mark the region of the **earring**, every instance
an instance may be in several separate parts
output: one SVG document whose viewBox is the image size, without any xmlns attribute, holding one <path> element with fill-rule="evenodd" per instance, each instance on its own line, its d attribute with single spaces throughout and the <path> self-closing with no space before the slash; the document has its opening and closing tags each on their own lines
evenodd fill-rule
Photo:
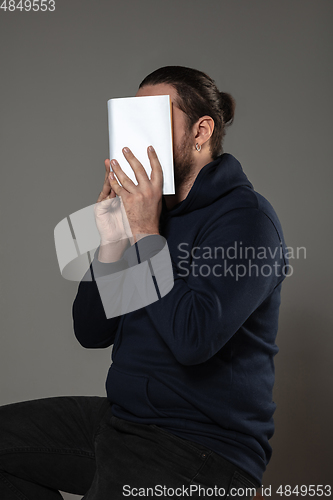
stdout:
<svg viewBox="0 0 333 500">
<path fill-rule="evenodd" d="M 197 142 L 195 146 L 197 151 L 200 152 L 201 150 L 201 144 L 200 147 L 198 143 Z"/>
</svg>

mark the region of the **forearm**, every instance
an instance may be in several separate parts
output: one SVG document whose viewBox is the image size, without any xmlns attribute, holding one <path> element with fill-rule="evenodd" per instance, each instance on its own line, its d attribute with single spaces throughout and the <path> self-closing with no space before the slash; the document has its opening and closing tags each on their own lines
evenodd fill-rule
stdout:
<svg viewBox="0 0 333 500">
<path fill-rule="evenodd" d="M 79 285 L 78 292 L 73 305 L 74 332 L 77 339 L 84 347 L 91 348 L 107 347 L 112 344 L 122 315 L 138 308 L 131 302 L 133 293 L 138 294 L 138 290 L 142 290 L 144 297 L 148 293 L 145 287 L 146 279 L 155 290 L 154 283 L 150 274 L 149 267 L 142 267 L 140 274 L 137 270 L 132 274 L 131 269 L 158 254 L 166 245 L 165 239 L 157 234 L 152 234 L 145 238 L 139 238 L 135 244 L 129 246 L 118 261 L 110 262 L 102 262 L 98 259 L 100 248 L 96 250 L 94 259 L 88 271 Z M 161 283 L 166 274 L 160 269 L 159 275 Z M 109 253 L 105 258 L 114 258 L 115 254 Z"/>
<path fill-rule="evenodd" d="M 107 318 L 96 279 L 109 275 L 111 284 L 116 282 L 120 275 L 112 277 L 112 275 L 127 268 L 127 262 L 122 259 L 124 252 L 130 245 L 128 239 L 113 243 L 105 244 L 101 242 L 100 247 L 96 250 L 94 258 L 91 265 L 79 285 L 77 294 L 73 304 L 72 312 L 74 332 L 77 339 L 83 347 L 90 348 L 98 348 L 107 347 L 113 344 L 120 318 L 120 316 Z M 117 287 L 114 286 L 115 291 Z"/>
<path fill-rule="evenodd" d="M 113 344 L 120 319 L 120 317 L 107 319 L 105 313 L 97 285 L 95 281 L 81 281 L 79 285 L 78 291 L 72 306 L 72 313 L 74 334 L 81 345 L 86 348 L 104 348 Z"/>
</svg>

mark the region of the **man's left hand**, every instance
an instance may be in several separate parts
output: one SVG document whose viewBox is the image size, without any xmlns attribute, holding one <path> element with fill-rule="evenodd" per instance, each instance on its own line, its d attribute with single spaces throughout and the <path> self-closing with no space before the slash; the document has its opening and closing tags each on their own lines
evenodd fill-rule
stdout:
<svg viewBox="0 0 333 500">
<path fill-rule="evenodd" d="M 159 234 L 159 221 L 162 208 L 163 172 L 155 150 L 150 146 L 147 150 L 152 172 L 149 180 L 146 170 L 130 150 L 127 147 L 122 150 L 125 157 L 133 170 L 139 185 L 137 185 L 125 174 L 116 160 L 111 160 L 111 165 L 115 175 L 109 174 L 110 185 L 116 194 L 121 197 L 133 236 L 132 244 L 139 239 L 149 234 Z M 116 178 L 120 179 L 121 187 Z"/>
</svg>

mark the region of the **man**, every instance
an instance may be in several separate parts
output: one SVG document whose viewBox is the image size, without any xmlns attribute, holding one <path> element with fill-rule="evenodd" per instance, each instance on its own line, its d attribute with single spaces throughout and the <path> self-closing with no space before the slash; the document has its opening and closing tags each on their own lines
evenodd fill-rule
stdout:
<svg viewBox="0 0 333 500">
<path fill-rule="evenodd" d="M 226 125 L 233 121 L 234 103 L 231 95 L 219 92 L 212 79 L 196 70 L 176 66 L 161 68 L 144 79 L 136 96 L 169 94 L 172 100 L 175 180 L 176 195 L 162 196 L 162 170 L 155 152 L 148 150 L 153 173 L 149 179 L 142 166 L 130 151 L 123 152 L 135 173 L 139 185 L 134 185 L 117 164 L 112 161 L 113 177 L 107 174 L 98 202 L 120 195 L 131 231 L 130 239 L 114 237 L 115 229 L 104 223 L 103 214 L 97 210 L 96 217 L 101 236 L 101 244 L 92 263 L 93 281 L 81 281 L 73 306 L 74 332 L 80 343 L 86 348 L 103 348 L 113 344 L 112 361 L 106 383 L 107 397 L 63 397 L 19 403 L 0 408 L 0 420 L 3 433 L 0 444 L 0 497 L 6 499 L 27 498 L 60 499 L 58 490 L 81 494 L 87 499 L 118 499 L 130 496 L 170 497 L 201 496 L 252 498 L 271 456 L 271 448 L 268 442 L 274 431 L 272 394 L 280 293 L 287 263 L 281 225 L 271 205 L 252 188 L 237 159 L 221 150 Z M 149 305 L 120 316 L 107 318 L 95 279 L 150 261 L 161 249 L 166 238 L 170 254 L 174 284 L 168 293 Z M 106 160 L 107 173 L 111 163 Z M 154 282 L 158 291 L 157 275 Z"/>
</svg>

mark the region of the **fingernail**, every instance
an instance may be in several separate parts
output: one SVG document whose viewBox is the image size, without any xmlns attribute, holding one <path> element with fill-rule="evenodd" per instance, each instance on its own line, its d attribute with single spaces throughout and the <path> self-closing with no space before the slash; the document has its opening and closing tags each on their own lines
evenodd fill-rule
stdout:
<svg viewBox="0 0 333 500">
<path fill-rule="evenodd" d="M 112 179 L 110 180 L 114 180 L 114 175 L 111 171 L 109 174 L 109 177 Z"/>
<path fill-rule="evenodd" d="M 123 150 L 125 153 L 129 153 L 130 152 L 129 148 L 125 147 L 124 146 Z"/>
<path fill-rule="evenodd" d="M 118 163 L 114 158 L 111 162 L 111 163 L 113 166 L 117 166 L 118 164 Z"/>
<path fill-rule="evenodd" d="M 150 152 L 154 152 L 154 150 L 153 146 L 149 146 L 149 148 L 148 148 Z"/>
</svg>

